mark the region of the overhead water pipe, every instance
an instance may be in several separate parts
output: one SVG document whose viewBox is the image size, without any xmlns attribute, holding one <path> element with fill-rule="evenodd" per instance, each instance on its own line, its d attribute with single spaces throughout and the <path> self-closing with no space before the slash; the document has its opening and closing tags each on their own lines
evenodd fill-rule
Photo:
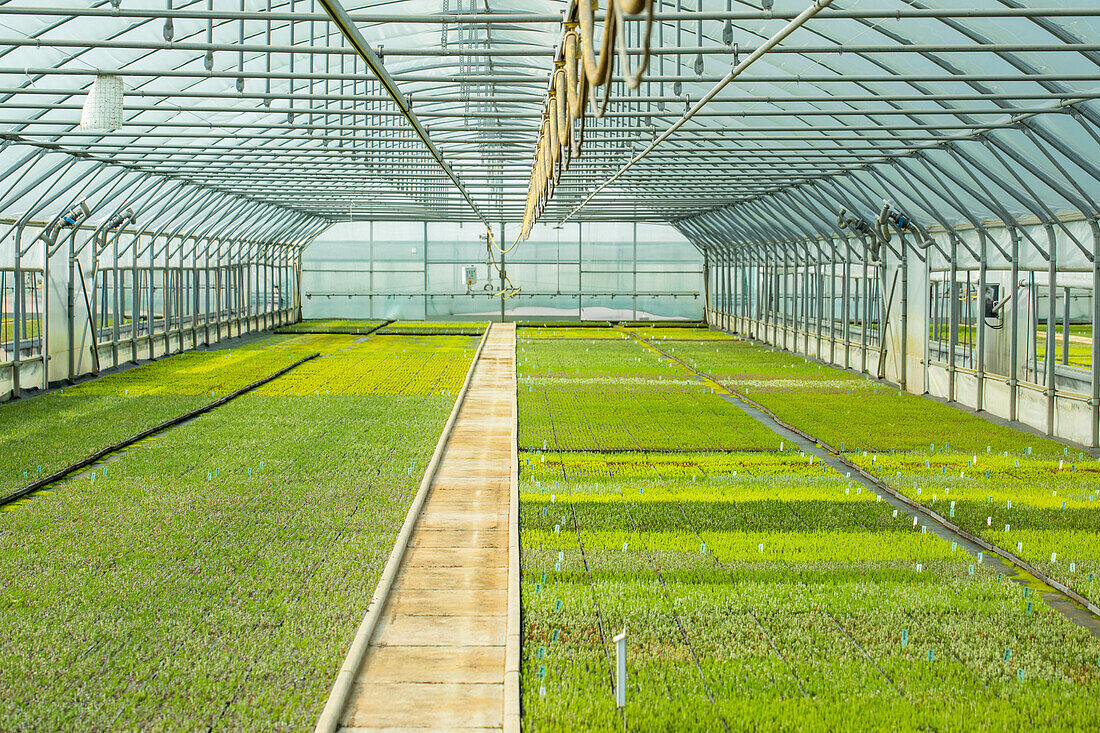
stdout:
<svg viewBox="0 0 1100 733">
<path fill-rule="evenodd" d="M 807 8 L 735 66 L 680 118 L 610 177 L 596 188 L 563 219 L 559 221 L 559 225 L 566 223 L 606 188 L 613 183 L 691 119 L 723 89 L 766 53 L 831 4 L 833 0 L 817 0 L 814 4 Z M 320 0 L 325 4 L 333 0 Z"/>
</svg>

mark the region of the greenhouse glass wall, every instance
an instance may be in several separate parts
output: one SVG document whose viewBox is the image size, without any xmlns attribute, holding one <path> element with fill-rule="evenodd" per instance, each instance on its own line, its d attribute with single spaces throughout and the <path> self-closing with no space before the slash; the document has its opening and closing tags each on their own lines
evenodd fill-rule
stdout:
<svg viewBox="0 0 1100 733">
<path fill-rule="evenodd" d="M 529 244 L 503 257 L 503 274 L 520 289 L 504 301 L 499 296 L 502 274 L 488 255 L 484 229 L 471 224 L 387 222 L 337 223 L 304 251 L 302 264 L 303 312 L 304 318 L 473 319 L 627 320 L 702 320 L 702 254 L 671 227 L 646 224 L 589 223 L 536 229 Z"/>
</svg>

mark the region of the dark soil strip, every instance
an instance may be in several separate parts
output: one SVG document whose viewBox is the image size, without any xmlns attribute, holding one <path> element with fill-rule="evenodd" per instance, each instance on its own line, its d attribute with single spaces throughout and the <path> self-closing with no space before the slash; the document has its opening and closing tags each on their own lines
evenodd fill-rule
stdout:
<svg viewBox="0 0 1100 733">
<path fill-rule="evenodd" d="M 944 538 L 956 541 L 973 553 L 986 552 L 998 556 L 1006 567 L 1006 576 L 1019 583 L 1027 583 L 1028 578 L 1019 576 L 1016 569 L 1023 571 L 1055 591 L 1044 593 L 1044 597 L 1050 605 L 1100 638 L 1100 607 L 1064 584 L 1046 575 L 1021 558 L 965 530 L 941 515 L 892 488 L 870 473 L 845 459 L 840 450 L 781 420 L 771 411 L 742 394 L 718 382 L 639 336 L 633 335 L 635 339 L 696 375 L 731 393 L 723 397 L 778 434 L 789 439 L 801 449 L 817 456 L 842 473 L 851 472 L 853 478 L 865 486 L 882 494 L 884 499 L 898 508 L 922 517 L 929 522 L 928 527 Z"/>
<path fill-rule="evenodd" d="M 189 412 L 180 415 L 142 431 L 113 445 L 101 449 L 79 461 L 28 485 L 7 496 L 0 498 L 0 506 L 11 503 L 47 487 L 101 460 L 107 456 L 134 444 L 199 416 L 225 404 L 285 374 L 295 368 L 319 356 L 319 353 L 314 353 L 270 375 L 248 385 L 228 395 Z"/>
</svg>

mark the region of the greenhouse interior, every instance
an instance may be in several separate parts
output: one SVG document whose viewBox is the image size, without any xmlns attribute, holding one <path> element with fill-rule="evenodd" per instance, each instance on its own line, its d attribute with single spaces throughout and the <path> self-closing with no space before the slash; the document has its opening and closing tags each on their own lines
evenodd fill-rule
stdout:
<svg viewBox="0 0 1100 733">
<path fill-rule="evenodd" d="M 2 0 L 0 25 L 0 731 L 1100 731 L 1100 82 L 1100 6 L 1089 2 L 867 0 Z"/>
</svg>

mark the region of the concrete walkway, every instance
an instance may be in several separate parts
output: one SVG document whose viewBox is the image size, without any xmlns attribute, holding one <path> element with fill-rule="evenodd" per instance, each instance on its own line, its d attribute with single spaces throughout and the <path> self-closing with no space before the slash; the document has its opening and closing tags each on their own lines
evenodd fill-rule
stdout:
<svg viewBox="0 0 1100 733">
<path fill-rule="evenodd" d="M 518 665 L 518 650 L 508 649 L 509 603 L 518 603 L 518 594 L 510 593 L 509 569 L 519 561 L 510 557 L 510 547 L 515 544 L 512 496 L 516 416 L 515 326 L 495 324 L 491 329 L 405 555 L 342 715 L 341 731 L 376 731 L 380 729 L 501 730 L 506 720 L 505 675 L 509 657 Z"/>
</svg>

